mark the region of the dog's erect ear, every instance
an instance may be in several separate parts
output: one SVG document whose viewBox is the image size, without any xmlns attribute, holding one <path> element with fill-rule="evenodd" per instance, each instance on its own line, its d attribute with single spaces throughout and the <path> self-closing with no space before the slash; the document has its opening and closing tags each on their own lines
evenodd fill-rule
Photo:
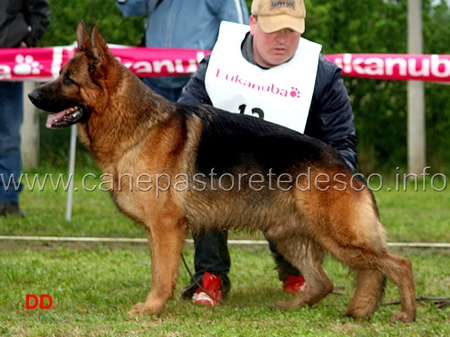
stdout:
<svg viewBox="0 0 450 337">
<path fill-rule="evenodd" d="M 91 42 L 94 49 L 95 55 L 100 61 L 104 61 L 111 57 L 114 58 L 114 57 L 112 53 L 108 47 L 107 44 L 101 35 L 98 28 L 97 24 L 94 24 L 91 37 Z"/>
<path fill-rule="evenodd" d="M 83 21 L 80 21 L 78 24 L 76 33 L 78 46 L 79 51 L 86 51 L 90 49 L 92 47 L 88 32 L 87 33 L 86 27 Z"/>
</svg>

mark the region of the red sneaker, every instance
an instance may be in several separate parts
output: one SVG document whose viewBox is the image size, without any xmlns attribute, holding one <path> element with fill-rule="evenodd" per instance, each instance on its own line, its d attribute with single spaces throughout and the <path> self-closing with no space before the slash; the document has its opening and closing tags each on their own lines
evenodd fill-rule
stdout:
<svg viewBox="0 0 450 337">
<path fill-rule="evenodd" d="M 284 292 L 289 293 L 297 293 L 301 291 L 305 291 L 306 289 L 306 285 L 305 280 L 303 276 L 299 276 L 289 275 L 288 276 L 283 282 L 283 284 Z"/>
<path fill-rule="evenodd" d="M 192 298 L 192 300 L 195 304 L 202 305 L 211 306 L 215 306 L 218 304 L 218 300 L 222 300 L 222 285 L 220 277 L 214 274 L 207 272 L 205 272 L 203 279 L 202 286 L 208 293 L 199 288 L 197 289 Z"/>
</svg>

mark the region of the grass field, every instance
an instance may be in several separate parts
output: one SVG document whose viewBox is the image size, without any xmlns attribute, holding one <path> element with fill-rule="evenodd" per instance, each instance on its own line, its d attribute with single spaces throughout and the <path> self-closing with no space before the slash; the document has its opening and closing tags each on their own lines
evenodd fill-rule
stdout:
<svg viewBox="0 0 450 337">
<path fill-rule="evenodd" d="M 181 265 L 175 296 L 160 317 L 142 316 L 129 317 L 127 313 L 134 303 L 144 300 L 151 285 L 149 253 L 145 243 L 113 243 L 36 242 L 0 240 L 0 336 L 242 336 L 450 336 L 450 307 L 437 308 L 432 301 L 418 301 L 417 322 L 408 325 L 388 323 L 390 315 L 399 308 L 397 304 L 388 304 L 398 300 L 397 290 L 392 283 L 388 283 L 384 303 L 371 319 L 357 321 L 343 317 L 352 289 L 352 280 L 346 268 L 327 256 L 325 269 L 341 294 L 332 294 L 316 306 L 285 311 L 273 309 L 270 305 L 277 300 L 291 297 L 282 292 L 268 248 L 264 245 L 252 246 L 231 246 L 232 266 L 231 278 L 233 288 L 224 305 L 213 308 L 197 307 L 179 297 L 179 292 L 189 279 L 189 273 Z M 75 181 L 73 217 L 70 222 L 65 220 L 66 193 L 63 188 L 55 190 L 48 181 L 42 190 L 37 186 L 31 191 L 27 185 L 22 193 L 22 204 L 27 213 L 25 218 L 0 218 L 0 235 L 145 238 L 143 230 L 118 212 L 111 201 L 108 194 L 97 189 L 89 191 L 82 187 L 81 179 L 88 172 L 79 172 Z M 429 182 L 398 187 L 395 182 L 388 183 L 375 193 L 389 242 L 450 242 L 450 187 L 441 191 L 431 188 Z M 450 297 L 450 250 L 441 248 L 416 249 L 392 248 L 398 253 L 413 260 L 417 296 L 436 297 Z M 26 294 L 50 294 L 54 300 L 50 310 L 25 310 Z M 31 178 L 36 174 L 42 177 L 49 173 L 55 176 L 66 171 L 43 170 L 28 172 Z M 231 233 L 230 238 L 262 239 L 260 234 Z M 193 265 L 192 244 L 186 244 L 185 255 L 189 265 Z M 91 177 L 89 189 L 100 182 Z"/>
</svg>

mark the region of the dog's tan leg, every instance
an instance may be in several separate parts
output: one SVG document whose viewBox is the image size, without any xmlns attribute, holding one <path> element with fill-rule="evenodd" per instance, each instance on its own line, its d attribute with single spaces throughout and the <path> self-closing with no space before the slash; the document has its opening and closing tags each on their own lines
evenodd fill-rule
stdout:
<svg viewBox="0 0 450 337">
<path fill-rule="evenodd" d="M 401 306 L 401 311 L 395 313 L 390 317 L 391 322 L 399 321 L 407 323 L 415 321 L 416 315 L 416 305 L 414 283 L 412 265 L 408 259 L 397 256 L 389 252 L 386 252 L 386 258 L 384 259 L 387 263 L 381 262 L 381 270 L 385 275 L 393 280 L 397 286 L 399 290 Z"/>
<path fill-rule="evenodd" d="M 316 202 L 320 204 L 328 204 L 327 213 L 322 213 L 322 222 L 312 223 L 322 246 L 336 258 L 357 272 L 357 289 L 347 311 L 347 315 L 355 317 L 365 317 L 371 314 L 376 309 L 382 294 L 384 276 L 392 279 L 398 287 L 400 293 L 401 311 L 391 316 L 391 321 L 411 322 L 415 320 L 416 309 L 415 300 L 414 283 L 411 264 L 409 260 L 391 254 L 387 249 L 385 232 L 380 222 L 376 206 L 373 197 L 366 188 L 359 191 L 349 190 L 342 192 L 338 192 L 326 194 L 311 194 L 309 200 L 319 197 Z M 313 219 L 315 214 L 308 214 L 308 219 Z"/>
<path fill-rule="evenodd" d="M 152 285 L 151 290 L 145 302 L 136 304 L 131 310 L 130 314 L 138 313 L 143 314 L 159 314 L 163 309 L 168 300 L 173 296 L 182 248 L 187 234 L 187 225 L 184 219 L 174 220 L 171 216 L 167 216 L 147 230 L 147 236 L 151 255 Z"/>
<path fill-rule="evenodd" d="M 382 299 L 386 279 L 384 275 L 377 270 L 365 269 L 356 270 L 356 287 L 354 296 L 349 304 L 345 315 L 350 317 L 357 318 L 368 317 L 376 311 Z"/>
<path fill-rule="evenodd" d="M 401 306 L 401 311 L 393 314 L 390 321 L 411 322 L 415 320 L 416 312 L 415 294 L 412 268 L 411 263 L 408 259 L 397 256 L 384 249 L 384 251 L 367 253 L 358 261 L 346 261 L 350 266 L 360 268 L 364 265 L 366 268 L 370 267 L 374 269 L 361 269 L 357 274 L 357 288 L 354 296 L 347 310 L 346 315 L 357 318 L 360 317 L 367 317 L 376 310 L 378 303 L 381 299 L 383 287 L 383 279 L 384 275 L 392 279 L 399 289 Z M 352 251 L 347 247 L 347 256 L 356 256 L 358 248 Z"/>
<path fill-rule="evenodd" d="M 385 276 L 392 279 L 399 289 L 401 305 L 401 311 L 395 314 L 391 317 L 391 321 L 411 322 L 415 320 L 416 309 L 415 298 L 414 283 L 411 262 L 407 259 L 394 255 L 385 248 L 380 245 L 380 241 L 377 239 L 371 242 L 366 242 L 363 247 L 350 240 L 344 246 L 335 244 L 339 241 L 335 240 L 333 245 L 329 245 L 329 251 L 342 262 L 348 265 L 357 272 L 356 292 L 347 309 L 346 315 L 354 317 L 366 317 L 373 313 L 376 309 L 383 293 L 383 279 Z"/>
<path fill-rule="evenodd" d="M 277 248 L 289 262 L 300 270 L 305 279 L 306 285 L 306 290 L 299 293 L 299 295 L 289 302 L 279 301 L 274 305 L 281 309 L 286 309 L 308 305 L 314 305 L 332 292 L 334 287 L 332 282 L 327 276 L 322 268 L 323 258 L 323 251 L 317 244 L 310 242 L 291 242 L 289 241 L 287 246 L 277 243 Z"/>
<path fill-rule="evenodd" d="M 392 254 L 385 248 L 379 248 L 377 243 L 370 244 L 366 242 L 365 249 L 355 245 L 350 241 L 344 246 L 335 246 L 329 249 L 332 254 L 342 262 L 348 265 L 357 272 L 356 292 L 350 303 L 345 315 L 357 318 L 370 316 L 376 309 L 381 299 L 383 292 L 383 285 L 385 276 L 392 279 L 399 289 L 401 305 L 401 311 L 395 314 L 391 317 L 391 321 L 411 322 L 415 320 L 416 308 L 413 276 L 411 264 L 409 260 Z"/>
</svg>

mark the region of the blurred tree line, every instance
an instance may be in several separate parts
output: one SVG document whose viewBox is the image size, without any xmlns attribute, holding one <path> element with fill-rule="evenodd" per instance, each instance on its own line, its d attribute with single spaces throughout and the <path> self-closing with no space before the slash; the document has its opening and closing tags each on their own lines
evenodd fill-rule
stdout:
<svg viewBox="0 0 450 337">
<path fill-rule="evenodd" d="M 307 11 L 306 29 L 304 37 L 322 44 L 322 54 L 347 53 L 407 53 L 407 0 L 366 0 L 362 1 L 346 0 L 305 0 Z M 358 137 L 359 170 L 367 175 L 373 172 L 393 173 L 398 166 L 403 173 L 407 167 L 407 83 L 403 81 L 389 81 L 353 78 L 345 77 L 345 83 L 351 97 Z M 49 0 L 51 11 L 51 23 L 42 41 L 43 46 L 71 45 L 75 40 L 75 30 L 79 19 L 84 20 L 88 26 L 97 23 L 103 36 L 108 43 L 131 45 L 138 45 L 143 37 L 144 17 L 125 18 L 117 8 L 114 0 Z M 450 86 L 441 84 L 425 83 L 426 112 L 426 131 L 427 165 L 431 166 L 431 172 L 449 173 L 450 153 Z M 423 9 L 424 47 L 424 54 L 450 54 L 450 9 L 445 0 L 422 0 Z M 246 0 L 249 8 L 252 0 Z"/>
</svg>

